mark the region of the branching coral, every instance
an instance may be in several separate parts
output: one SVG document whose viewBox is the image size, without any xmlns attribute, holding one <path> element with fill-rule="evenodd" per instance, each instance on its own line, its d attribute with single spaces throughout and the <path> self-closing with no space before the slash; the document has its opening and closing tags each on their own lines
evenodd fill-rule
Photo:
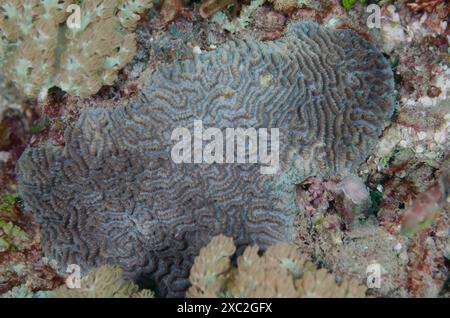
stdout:
<svg viewBox="0 0 450 318">
<path fill-rule="evenodd" d="M 114 82 L 118 71 L 132 59 L 136 49 L 133 31 L 142 12 L 151 5 L 151 0 L 86 0 L 78 2 L 69 0 L 60 1 L 56 0 L 42 1 L 32 0 L 22 1 L 16 0 L 12 1 L 0 1 L 0 30 L 2 34 L 0 41 L 0 65 L 4 68 L 7 76 L 28 97 L 45 96 L 50 87 L 57 86 L 70 93 L 84 97 L 95 93 L 104 85 L 110 85 Z M 72 2 L 80 5 L 80 26 L 68 27 L 65 22 L 69 15 L 67 8 Z"/>
<path fill-rule="evenodd" d="M 119 266 L 111 265 L 105 265 L 92 270 L 86 277 L 82 279 L 80 288 L 69 288 L 65 285 L 61 286 L 52 293 L 53 298 L 153 298 L 154 296 L 153 292 L 149 290 L 139 290 L 138 286 L 132 282 L 124 280 L 122 274 L 122 270 Z"/>
<path fill-rule="evenodd" d="M 237 268 L 231 267 L 230 258 L 234 251 L 233 240 L 221 235 L 212 239 L 210 243 L 201 249 L 193 265 L 190 278 L 192 284 L 187 293 L 187 297 L 247 297 L 251 298 L 272 297 L 365 297 L 366 288 L 354 281 L 343 280 L 340 284 L 336 283 L 334 276 L 323 269 L 316 269 L 314 265 L 298 252 L 296 247 L 287 243 L 280 243 L 269 247 L 262 257 L 258 255 L 258 246 L 249 246 L 237 260 Z"/>
</svg>

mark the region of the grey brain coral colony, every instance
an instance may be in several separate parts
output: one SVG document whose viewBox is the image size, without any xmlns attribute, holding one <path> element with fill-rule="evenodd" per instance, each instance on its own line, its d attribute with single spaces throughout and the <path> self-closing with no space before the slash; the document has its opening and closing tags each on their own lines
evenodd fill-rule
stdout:
<svg viewBox="0 0 450 318">
<path fill-rule="evenodd" d="M 245 41 L 230 42 L 215 50 L 197 56 L 193 59 L 162 67 L 152 74 L 136 98 L 116 108 L 83 110 L 77 122 L 65 131 L 65 146 L 61 148 L 48 144 L 26 149 L 20 160 L 19 188 L 26 204 L 35 214 L 40 227 L 44 254 L 57 260 L 64 269 L 67 264 L 79 264 L 83 271 L 102 264 L 117 264 L 123 267 L 128 278 L 139 279 L 143 274 L 156 280 L 160 296 L 183 296 L 189 286 L 189 271 L 200 249 L 219 233 L 232 237 L 239 248 L 248 244 L 256 244 L 263 247 L 292 238 L 294 217 L 297 212 L 295 201 L 295 185 L 310 176 L 349 175 L 368 156 L 386 120 L 393 113 L 393 76 L 388 63 L 377 49 L 350 30 L 331 30 L 312 23 L 290 24 L 286 36 L 273 42 Z M 280 170 L 272 175 L 261 174 L 259 164 L 176 164 L 171 159 L 171 132 L 178 127 L 193 127 L 194 120 L 202 120 L 204 127 L 280 128 Z"/>
</svg>

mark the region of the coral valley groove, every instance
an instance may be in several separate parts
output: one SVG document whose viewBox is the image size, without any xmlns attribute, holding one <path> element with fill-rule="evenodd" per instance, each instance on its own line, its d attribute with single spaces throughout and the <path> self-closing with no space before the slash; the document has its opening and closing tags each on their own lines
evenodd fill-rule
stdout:
<svg viewBox="0 0 450 318">
<path fill-rule="evenodd" d="M 193 137 L 187 127 L 179 127 L 174 129 L 171 136 L 171 141 L 177 141 L 171 149 L 171 158 L 176 163 L 204 163 L 208 164 L 217 163 L 257 163 L 259 158 L 260 163 L 269 166 L 261 166 L 260 170 L 262 174 L 272 174 L 277 172 L 279 168 L 279 128 L 260 128 L 257 130 L 252 127 L 246 129 L 242 128 L 225 128 L 225 135 L 219 128 L 211 127 L 203 131 L 203 125 L 201 120 L 194 120 Z M 203 147 L 203 140 L 208 142 Z M 226 153 L 224 157 L 224 144 Z M 268 132 L 270 132 L 270 144 L 269 141 L 269 136 Z M 193 156 L 192 153 L 192 145 L 193 147 Z"/>
</svg>

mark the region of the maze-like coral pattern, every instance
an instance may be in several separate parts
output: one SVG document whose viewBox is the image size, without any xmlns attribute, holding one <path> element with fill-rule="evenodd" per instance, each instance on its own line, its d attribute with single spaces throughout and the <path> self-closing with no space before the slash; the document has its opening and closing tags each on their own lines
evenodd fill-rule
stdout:
<svg viewBox="0 0 450 318">
<path fill-rule="evenodd" d="M 54 258 L 63 266 L 71 263 L 78 264 L 85 270 L 103 263 L 121 264 L 130 276 L 137 278 L 144 272 L 155 279 L 162 295 L 179 296 L 187 290 L 189 269 L 200 248 L 218 233 L 233 237 L 239 246 L 251 243 L 263 246 L 290 239 L 295 208 L 293 197 L 296 183 L 311 175 L 349 174 L 367 157 L 385 121 L 393 112 L 393 77 L 385 57 L 367 42 L 349 30 L 330 30 L 311 23 L 298 23 L 290 26 L 286 37 L 273 42 L 243 41 L 231 42 L 214 51 L 201 54 L 193 59 L 162 67 L 151 75 L 138 97 L 115 109 L 84 109 L 79 120 L 65 132 L 65 148 L 46 145 L 27 149 L 20 160 L 20 191 L 29 208 L 35 213 L 42 230 L 42 244 L 45 255 Z M 280 128 L 280 171 L 274 175 L 261 175 L 259 164 L 175 164 L 170 158 L 172 130 L 177 127 L 192 127 L 195 119 L 202 119 L 204 127 Z"/>
</svg>

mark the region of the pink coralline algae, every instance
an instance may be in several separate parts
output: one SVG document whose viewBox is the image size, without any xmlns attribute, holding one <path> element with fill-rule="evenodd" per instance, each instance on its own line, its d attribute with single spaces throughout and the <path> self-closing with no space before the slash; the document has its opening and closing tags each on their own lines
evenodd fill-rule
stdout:
<svg viewBox="0 0 450 318">
<path fill-rule="evenodd" d="M 351 199 L 352 203 L 359 204 L 368 199 L 369 193 L 366 187 L 360 178 L 353 176 L 347 176 L 338 184 L 338 188 L 342 190 L 347 198 Z"/>
<path fill-rule="evenodd" d="M 405 212 L 402 217 L 401 232 L 405 235 L 410 236 L 430 226 L 435 218 L 441 213 L 441 201 L 445 201 L 448 195 L 448 189 L 450 184 L 449 175 L 446 175 L 436 184 L 432 186 L 426 191 L 422 193 L 415 199 L 411 205 Z"/>
</svg>

